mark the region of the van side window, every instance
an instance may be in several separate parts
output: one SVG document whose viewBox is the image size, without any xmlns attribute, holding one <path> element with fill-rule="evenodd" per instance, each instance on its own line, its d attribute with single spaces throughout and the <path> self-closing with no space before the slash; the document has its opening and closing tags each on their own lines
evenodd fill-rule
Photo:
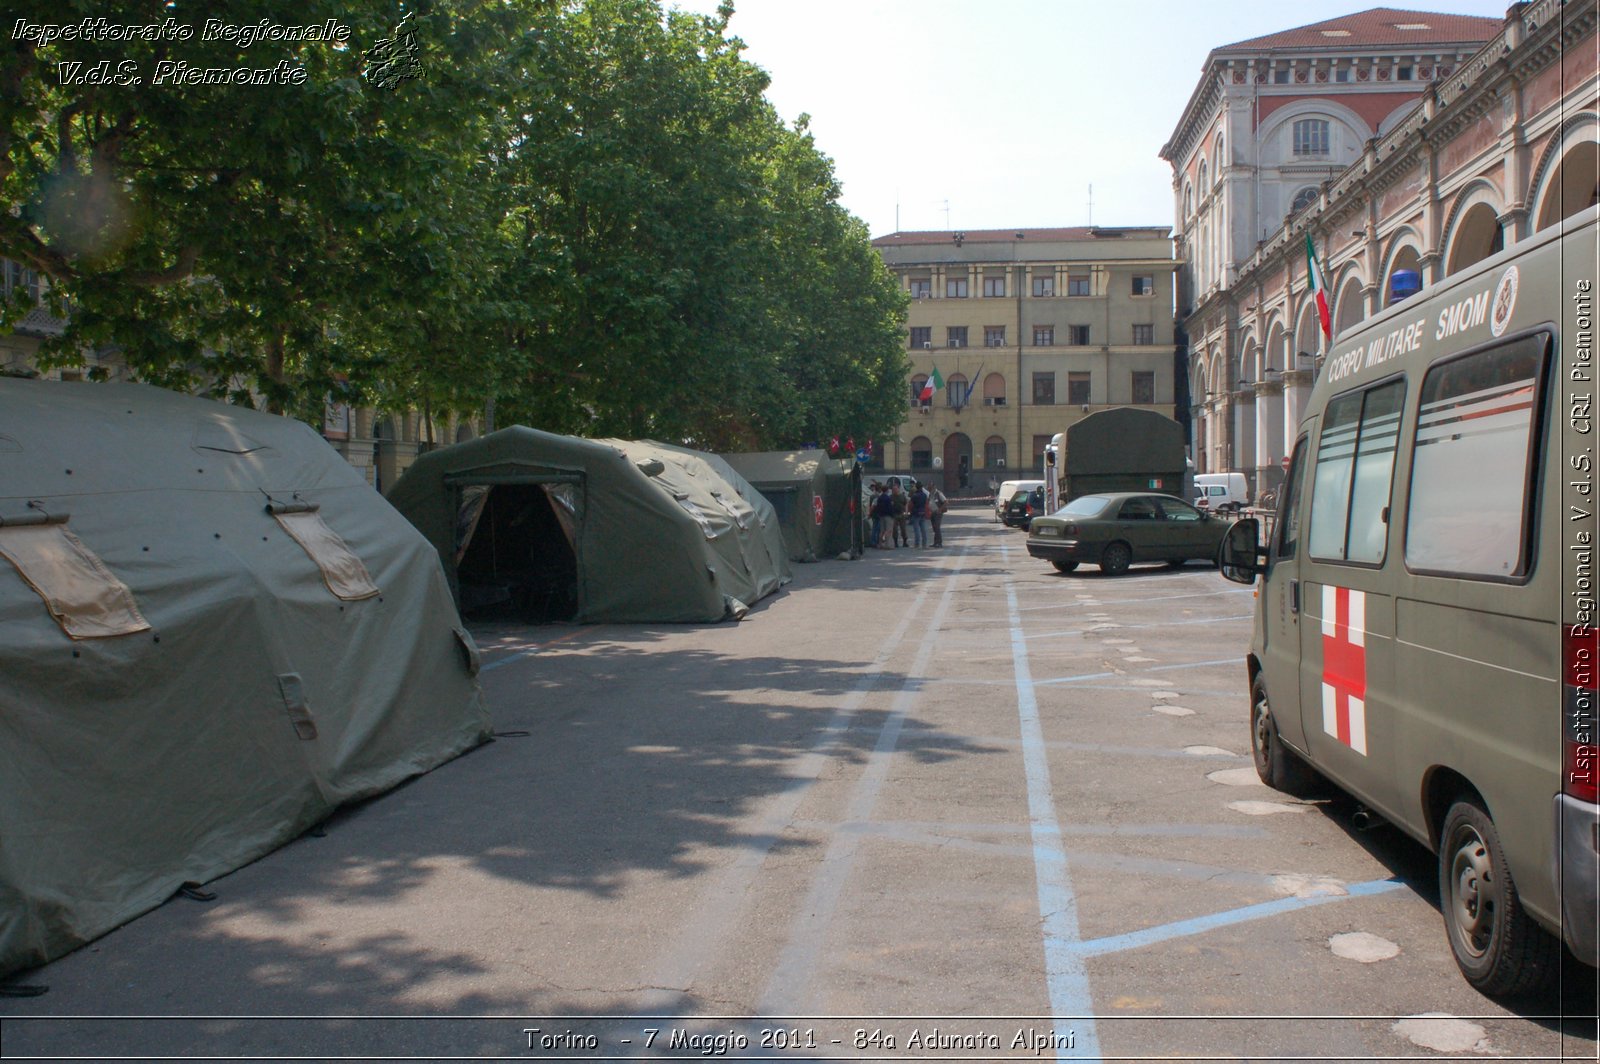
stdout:
<svg viewBox="0 0 1600 1064">
<path fill-rule="evenodd" d="M 1292 453 L 1291 466 L 1284 485 L 1277 513 L 1278 529 L 1275 557 L 1279 559 L 1295 558 L 1300 535 L 1301 515 L 1299 504 L 1308 448 L 1308 437 L 1302 436 L 1297 440 Z"/>
<path fill-rule="evenodd" d="M 1389 503 L 1404 388 L 1399 380 L 1363 391 L 1351 393 L 1330 402 L 1319 442 L 1311 508 L 1309 549 L 1313 559 L 1375 564 L 1384 560 L 1388 526 L 1384 516 Z"/>
<path fill-rule="evenodd" d="M 1535 430 L 1548 346 L 1547 338 L 1539 334 L 1432 366 L 1422 384 L 1407 522 L 1405 557 L 1409 569 L 1473 577 L 1515 579 L 1531 570 L 1530 504 L 1538 459 Z"/>
</svg>

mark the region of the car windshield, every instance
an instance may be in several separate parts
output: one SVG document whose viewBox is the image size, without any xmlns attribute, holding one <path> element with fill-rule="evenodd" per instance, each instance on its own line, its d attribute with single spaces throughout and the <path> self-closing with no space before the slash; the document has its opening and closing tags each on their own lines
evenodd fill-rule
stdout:
<svg viewBox="0 0 1600 1064">
<path fill-rule="evenodd" d="M 1105 496 L 1087 495 L 1072 501 L 1058 511 L 1057 515 L 1076 516 L 1089 516 L 1098 514 L 1103 510 L 1109 500 Z"/>
</svg>

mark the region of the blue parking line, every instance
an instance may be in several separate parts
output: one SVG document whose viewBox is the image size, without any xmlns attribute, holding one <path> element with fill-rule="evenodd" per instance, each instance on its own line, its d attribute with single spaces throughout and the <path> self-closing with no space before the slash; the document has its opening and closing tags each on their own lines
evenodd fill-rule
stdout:
<svg viewBox="0 0 1600 1064">
<path fill-rule="evenodd" d="M 1144 929 L 1139 931 L 1078 943 L 1074 949 L 1084 958 L 1125 951 L 1287 912 L 1346 900 L 1385 893 L 1405 888 L 1405 884 L 1396 878 L 1369 881 L 1349 886 L 1346 894 L 1322 894 L 1305 897 L 1290 897 Z"/>
<path fill-rule="evenodd" d="M 1057 1061 L 1101 1059 L 1094 1019 L 1093 1004 L 1079 930 L 1076 903 L 1053 794 L 1034 685 L 1031 677 L 1014 584 L 1007 580 L 1006 591 L 1034 861 L 1039 911 L 1042 919 L 1047 988 L 1053 1018 Z"/>
</svg>

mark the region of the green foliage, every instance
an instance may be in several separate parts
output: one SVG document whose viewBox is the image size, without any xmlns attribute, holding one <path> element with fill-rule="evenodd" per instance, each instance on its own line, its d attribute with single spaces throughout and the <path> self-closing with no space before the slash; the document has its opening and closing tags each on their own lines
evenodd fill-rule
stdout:
<svg viewBox="0 0 1600 1064">
<path fill-rule="evenodd" d="M 168 4 L 159 16 L 197 29 L 191 41 L 6 41 L 0 67 L 0 197 L 0 252 L 50 276 L 56 300 L 71 302 L 70 330 L 48 357 L 70 362 L 88 345 L 116 345 L 141 378 L 312 416 L 329 390 L 390 409 L 473 410 L 495 397 L 499 419 L 585 435 L 651 436 L 718 449 L 788 447 L 835 432 L 883 436 L 899 422 L 904 377 L 903 300 L 857 221 L 840 208 L 832 167 L 803 130 L 787 128 L 763 97 L 767 79 L 727 33 L 728 7 L 712 18 L 662 10 L 656 0 L 446 0 L 422 4 L 303 2 Z M 163 60 L 207 67 L 288 65 L 306 73 L 302 85 L 156 85 L 152 76 Z M 206 19 L 301 26 L 333 19 L 350 28 L 349 43 L 200 41 Z M 385 91 L 362 79 L 363 54 L 409 13 L 422 73 Z M 75 24 L 88 15 L 133 25 L 156 21 L 147 4 L 55 0 L 12 15 L 38 23 Z M 60 64 L 137 63 L 138 85 L 63 85 Z"/>
</svg>

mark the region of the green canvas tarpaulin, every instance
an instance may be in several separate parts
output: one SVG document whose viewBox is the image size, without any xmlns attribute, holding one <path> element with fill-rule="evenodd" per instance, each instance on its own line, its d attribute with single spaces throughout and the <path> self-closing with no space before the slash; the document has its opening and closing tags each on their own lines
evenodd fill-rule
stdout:
<svg viewBox="0 0 1600 1064">
<path fill-rule="evenodd" d="M 503 607 L 524 619 L 593 622 L 714 621 L 742 616 L 750 604 L 776 591 L 792 577 L 775 514 L 763 497 L 714 456 L 649 441 L 593 440 L 557 435 L 518 426 L 423 455 L 397 482 L 387 498 L 437 548 L 465 611 Z"/>
<path fill-rule="evenodd" d="M 459 622 L 434 550 L 335 452 L 303 423 L 140 385 L 0 380 L 0 975 L 50 960 L 162 903 L 186 882 L 206 882 L 256 859 L 322 821 L 340 804 L 379 793 L 486 740 L 490 726 L 475 677 L 477 652 Z"/>
<path fill-rule="evenodd" d="M 723 454 L 722 458 L 773 505 L 781 527 L 790 560 L 808 562 L 848 553 L 859 555 L 862 545 L 858 510 L 859 478 L 854 461 L 832 459 L 821 449 L 786 452 L 752 452 Z"/>
</svg>

